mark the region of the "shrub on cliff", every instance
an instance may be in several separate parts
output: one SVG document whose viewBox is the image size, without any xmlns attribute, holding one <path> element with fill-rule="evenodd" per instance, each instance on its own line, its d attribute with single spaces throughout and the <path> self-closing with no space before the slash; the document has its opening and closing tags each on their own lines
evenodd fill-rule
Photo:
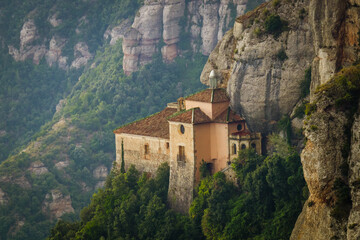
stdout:
<svg viewBox="0 0 360 240">
<path fill-rule="evenodd" d="M 270 34 L 272 34 L 276 37 L 280 35 L 287 25 L 287 22 L 281 19 L 279 15 L 273 14 L 271 14 L 266 18 L 264 23 L 265 31 Z"/>
</svg>

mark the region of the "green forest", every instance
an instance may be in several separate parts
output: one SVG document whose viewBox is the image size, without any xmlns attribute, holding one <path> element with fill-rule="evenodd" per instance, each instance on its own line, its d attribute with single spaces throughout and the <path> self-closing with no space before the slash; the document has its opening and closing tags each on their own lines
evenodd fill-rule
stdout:
<svg viewBox="0 0 360 240">
<path fill-rule="evenodd" d="M 39 37 L 36 41 L 40 44 L 48 45 L 52 35 L 56 35 L 68 39 L 61 53 L 67 57 L 70 63 L 74 57 L 73 48 L 78 41 L 85 41 L 89 47 L 90 52 L 95 52 L 107 42 L 103 39 L 103 34 L 108 27 L 117 24 L 125 19 L 134 17 L 136 11 L 141 5 L 143 1 L 125 0 L 109 0 L 98 2 L 84 2 L 80 3 L 69 0 L 62 1 L 56 0 L 38 1 L 40 0 L 21 1 L 6 0 L 0 2 L 0 39 L 2 43 L 0 47 L 0 81 L 2 85 L 0 93 L 0 163 L 8 158 L 9 154 L 15 154 L 25 145 L 29 142 L 34 134 L 39 131 L 40 127 L 53 118 L 55 108 L 59 101 L 67 96 L 83 71 L 83 68 L 77 70 L 73 69 L 65 71 L 56 67 L 48 67 L 44 57 L 38 66 L 29 61 L 17 62 L 9 55 L 7 45 L 19 48 L 20 42 L 19 33 L 25 20 L 34 19 Z M 49 24 L 48 17 L 55 14 L 63 21 L 60 25 L 54 28 Z M 86 16 L 87 21 L 78 24 L 82 16 Z M 76 29 L 81 32 L 76 34 Z"/>
<path fill-rule="evenodd" d="M 133 166 L 125 173 L 121 173 L 119 167 L 115 167 L 107 179 L 105 188 L 94 194 L 90 204 L 81 211 L 79 221 L 73 222 L 61 220 L 51 230 L 48 240 L 71 239 L 232 239 L 265 239 L 270 240 L 289 239 L 293 227 L 308 193 L 305 184 L 299 155 L 291 149 L 282 157 L 276 153 L 266 157 L 258 155 L 251 149 L 241 151 L 232 166 L 236 172 L 237 178 L 236 184 L 226 181 L 224 173 L 219 172 L 211 176 L 203 172 L 203 179 L 196 189 L 195 196 L 188 215 L 181 215 L 170 209 L 167 204 L 167 196 L 169 180 L 169 167 L 166 163 L 160 167 L 155 178 L 150 178 L 140 174 Z"/>
<path fill-rule="evenodd" d="M 76 219 L 79 210 L 88 203 L 93 191 L 85 191 L 81 185 L 95 186 L 98 180 L 93 177 L 91 173 L 100 165 L 105 165 L 109 170 L 115 158 L 115 151 L 113 130 L 117 127 L 126 123 L 159 111 L 165 107 L 167 102 L 176 101 L 178 97 L 188 95 L 205 87 L 198 80 L 202 67 L 207 58 L 201 55 L 190 55 L 185 58 L 177 58 L 173 64 L 166 64 L 162 62 L 161 56 L 154 56 L 154 61 L 130 76 L 124 75 L 122 68 L 122 58 L 121 41 L 113 46 L 106 45 L 97 55 L 94 60 L 96 67 L 85 71 L 74 85 L 65 101 L 65 106 L 54 115 L 52 119 L 49 115 L 53 114 L 55 109 L 49 109 L 48 113 L 40 110 L 44 114 L 43 118 L 50 117 L 51 121 L 47 122 L 33 135 L 29 134 L 29 141 L 42 143 L 40 149 L 35 149 L 19 154 L 15 154 L 0 165 L 0 176 L 7 176 L 12 179 L 21 179 L 24 173 L 32 188 L 25 190 L 15 184 L 8 182 L 0 182 L 0 188 L 8 194 L 9 204 L 0 206 L 1 238 L 7 239 L 9 229 L 20 219 L 27 219 L 26 223 L 16 235 L 10 239 L 38 239 L 46 237 L 48 230 L 53 223 L 41 209 L 41 203 L 47 193 L 53 189 L 59 189 L 65 194 L 70 194 L 75 213 L 63 216 L 64 219 Z M 27 171 L 31 163 L 41 160 L 50 172 L 39 176 L 31 174 Z M 55 164 L 65 159 L 69 159 L 69 166 L 65 169 L 58 170 Z M 54 125 L 61 120 L 66 122 L 65 126 L 54 129 Z M 56 89 L 58 82 L 48 82 Z M 44 89 L 44 95 L 53 93 Z M 55 99 L 53 108 L 57 105 Z M 24 120 L 29 124 L 32 122 Z M 64 178 L 64 174 L 69 177 Z"/>
<path fill-rule="evenodd" d="M 168 102 L 176 101 L 178 97 L 186 96 L 205 88 L 198 80 L 207 57 L 189 50 L 189 34 L 183 34 L 180 46 L 184 51 L 170 64 L 164 64 L 160 54 L 154 55 L 152 63 L 142 67 L 139 71 L 129 76 L 124 75 L 122 63 L 123 57 L 121 40 L 111 46 L 104 37 L 104 31 L 119 24 L 125 19 L 133 19 L 139 8 L 143 4 L 143 0 L 115 0 L 93 1 L 49 0 L 42 1 L 36 0 L 23 1 L 17 0 L 5 0 L 0 2 L 0 171 L 0 189 L 5 195 L 6 204 L 0 205 L 0 239 L 45 239 L 49 234 L 49 230 L 56 222 L 43 207 L 46 196 L 53 190 L 59 191 L 65 196 L 71 196 L 71 205 L 76 212 L 63 214 L 61 219 L 70 222 L 79 221 L 80 210 L 89 204 L 92 195 L 105 179 L 97 179 L 93 173 L 100 166 L 105 166 L 109 171 L 115 158 L 114 136 L 112 132 L 116 127 L 157 112 L 164 108 Z M 89 51 L 95 56 L 86 67 L 64 70 L 54 66 L 48 66 L 44 57 L 38 65 L 29 60 L 16 62 L 9 53 L 8 45 L 20 49 L 19 34 L 24 23 L 29 19 L 33 19 L 37 28 L 37 37 L 32 44 L 45 45 L 48 49 L 52 36 L 57 36 L 67 39 L 61 54 L 67 57 L 70 63 L 74 58 L 74 45 L 83 40 L 89 47 Z M 30 171 L 34 164 L 40 164 L 47 170 L 44 174 L 36 174 Z M 54 14 L 62 23 L 56 27 L 51 26 L 49 19 Z M 189 220 L 171 212 L 169 216 L 185 222 Z M 167 191 L 163 190 L 163 195 L 157 201 L 165 202 Z M 143 178 L 144 184 L 150 188 L 152 180 Z M 164 183 L 164 177 L 157 180 L 156 187 Z M 59 163 L 67 164 L 64 168 L 58 168 Z M 249 4 L 248 8 L 254 8 L 256 4 Z"/>
</svg>

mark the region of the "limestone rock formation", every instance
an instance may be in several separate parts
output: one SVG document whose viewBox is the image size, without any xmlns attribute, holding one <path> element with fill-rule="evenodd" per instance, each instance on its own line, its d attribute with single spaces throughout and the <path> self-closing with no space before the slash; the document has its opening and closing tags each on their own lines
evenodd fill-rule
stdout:
<svg viewBox="0 0 360 240">
<path fill-rule="evenodd" d="M 118 40 L 124 38 L 124 35 L 127 30 L 131 27 L 132 23 L 130 19 L 126 19 L 119 25 L 111 29 L 112 30 L 108 29 L 104 34 L 104 38 L 107 39 L 111 39 L 110 42 L 111 45 L 114 45 L 117 41 Z"/>
<path fill-rule="evenodd" d="M 336 200 L 334 185 L 336 179 L 343 179 L 342 167 L 346 161 L 343 156 L 342 149 L 346 142 L 346 138 L 344 130 L 348 122 L 345 112 L 336 111 L 334 107 L 335 103 L 333 99 L 322 96 L 316 102 L 317 112 L 313 113 L 305 126 L 305 135 L 307 138 L 307 143 L 301 155 L 301 159 L 303 167 L 305 179 L 310 193 L 310 197 L 307 201 L 294 229 L 291 239 L 332 239 L 333 236 L 342 237 L 339 239 L 346 239 L 342 230 L 347 225 L 336 220 L 331 213 Z"/>
<path fill-rule="evenodd" d="M 348 65 L 358 59 L 359 52 L 357 42 L 356 34 L 359 28 L 359 17 L 357 4 L 352 1 L 347 2 L 334 0 L 324 1 L 309 0 L 305 1 L 287 2 L 283 0 L 278 7 L 271 2 L 265 3 L 255 10 L 238 18 L 233 27 L 216 46 L 202 72 L 201 79 L 203 83 L 208 84 L 208 77 L 211 69 L 216 71 L 220 86 L 226 87 L 231 98 L 233 107 L 247 119 L 253 129 L 257 131 L 267 132 L 273 129 L 272 123 L 278 120 L 284 114 L 289 114 L 300 98 L 300 84 L 304 77 L 305 70 L 311 66 L 313 79 L 311 87 L 314 91 L 320 84 L 325 83 L 331 76 L 343 66 Z M 271 14 L 278 15 L 283 22 L 282 34 L 275 34 L 267 31 L 265 27 L 265 21 Z M 288 9 L 292 9 L 290 15 Z"/>
<path fill-rule="evenodd" d="M 179 53 L 179 43 L 190 39 L 182 37 L 189 34 L 192 48 L 194 52 L 200 51 L 203 55 L 208 55 L 223 36 L 224 32 L 228 29 L 232 19 L 245 12 L 247 0 L 230 0 L 212 1 L 206 1 L 194 0 L 186 2 L 185 0 L 146 0 L 137 14 L 131 27 L 125 30 L 125 22 L 104 34 L 105 39 L 111 36 L 111 44 L 123 37 L 123 48 L 124 54 L 123 67 L 126 74 L 136 71 L 139 67 L 151 61 L 153 56 L 159 49 L 160 42 L 163 41 L 164 44 L 161 49 L 162 56 L 165 61 L 172 61 Z"/>
<path fill-rule="evenodd" d="M 350 172 L 349 183 L 351 190 L 352 204 L 352 208 L 349 215 L 347 229 L 347 239 L 360 239 L 360 130 L 359 132 L 360 126 L 360 115 L 358 114 L 355 118 L 352 128 L 351 145 L 351 151 L 349 161 Z M 360 107 L 359 105 L 358 113 L 360 113 Z"/>
<path fill-rule="evenodd" d="M 342 1 L 338 0 L 333 0 L 321 1 L 311 0 L 309 3 L 309 20 L 311 25 L 314 38 L 314 49 L 317 57 L 314 60 L 313 67 L 312 87 L 314 91 L 318 85 L 323 84 L 331 78 L 335 72 L 339 71 L 344 66 L 350 65 L 358 59 L 359 50 L 358 39 L 358 32 L 360 28 L 359 15 L 359 10 L 360 0 L 346 0 Z"/>
<path fill-rule="evenodd" d="M 100 181 L 96 184 L 95 189 L 99 189 L 104 187 L 106 182 L 107 181 L 102 181 L 104 180 Z"/>
<path fill-rule="evenodd" d="M 57 218 L 59 218 L 66 213 L 73 213 L 74 211 L 73 207 L 72 206 L 70 195 L 66 195 L 66 196 L 59 190 L 51 190 L 51 192 L 47 194 L 46 194 L 45 198 L 43 202 L 42 209 L 43 213 L 48 214 L 49 214 L 51 218 L 59 219 Z"/>
<path fill-rule="evenodd" d="M 319 86 L 328 82 L 341 68 L 351 65 L 360 59 L 360 39 L 358 34 L 360 29 L 360 2 L 356 0 L 328 0 L 322 1 L 307 0 L 303 1 L 281 1 L 280 5 L 273 2 L 265 3 L 255 10 L 238 18 L 233 27 L 216 46 L 202 72 L 201 81 L 209 85 L 209 72 L 215 70 L 219 86 L 226 87 L 233 107 L 244 116 L 253 130 L 267 132 L 273 130 L 273 125 L 284 114 L 291 114 L 300 99 L 300 85 L 304 78 L 305 70 L 311 67 L 312 75 L 309 100 L 317 109 L 306 122 L 305 131 L 307 142 L 301 156 L 305 179 L 309 188 L 310 196 L 306 203 L 293 231 L 291 239 L 356 239 L 360 237 L 359 187 L 360 183 L 359 170 L 359 109 L 355 117 L 355 121 L 349 125 L 348 112 L 335 110 L 336 100 L 328 97 L 325 92 L 316 92 Z M 345 189 L 349 185 L 352 203 L 342 204 L 344 209 L 336 210 L 339 198 L 336 188 L 339 184 Z M 280 17 L 281 31 L 273 32 L 266 25 L 266 21 L 271 17 Z M 350 146 L 350 157 L 344 156 L 344 146 Z M 351 136 L 350 143 L 348 132 L 343 130 L 350 128 Z M 299 121 L 293 123 L 301 128 Z M 346 166 L 350 165 L 347 173 Z"/>
<path fill-rule="evenodd" d="M 62 49 L 64 46 L 66 42 L 66 39 L 58 37 L 59 36 L 53 36 L 49 44 L 49 49 L 45 55 L 47 63 L 50 66 L 58 62 L 60 67 L 64 69 L 66 68 L 67 59 L 68 58 L 60 56 L 62 55 Z M 64 64 L 63 62 L 64 60 Z"/>
<path fill-rule="evenodd" d="M 23 61 L 27 59 L 32 59 L 35 64 L 39 64 L 39 63 L 42 58 L 46 53 L 46 48 L 44 44 L 34 44 L 33 46 L 34 41 L 38 39 L 39 37 L 37 33 L 37 29 L 33 19 L 29 19 L 24 23 L 21 31 L 20 32 L 20 49 L 18 49 L 13 46 L 9 46 L 9 54 L 13 56 L 16 61 Z"/>
<path fill-rule="evenodd" d="M 94 169 L 93 174 L 94 178 L 99 179 L 104 179 L 106 178 L 108 174 L 108 170 L 106 166 L 102 165 L 98 166 L 98 167 Z"/>
<path fill-rule="evenodd" d="M 5 192 L 2 191 L 2 189 L 0 189 L 0 205 L 6 205 L 8 202 L 8 200 L 6 196 Z"/>
<path fill-rule="evenodd" d="M 32 173 L 38 176 L 49 172 L 48 170 L 42 162 L 38 161 L 34 162 L 32 162 L 29 169 L 28 170 Z"/>
<path fill-rule="evenodd" d="M 74 47 L 74 55 L 75 59 L 71 64 L 71 68 L 75 68 L 77 69 L 81 67 L 86 65 L 90 59 L 92 59 L 93 55 L 89 52 L 87 44 L 84 42 L 78 42 Z"/>
<path fill-rule="evenodd" d="M 53 27 L 58 27 L 62 22 L 62 20 L 58 18 L 58 13 L 53 14 L 51 17 L 50 16 L 48 20 L 49 22 L 52 26 Z"/>
<path fill-rule="evenodd" d="M 302 0 L 294 3 L 285 3 L 278 7 L 274 7 L 271 3 L 264 4 L 256 10 L 237 19 L 233 29 L 227 33 L 211 54 L 207 63 L 201 75 L 201 82 L 208 84 L 208 77 L 211 70 L 215 70 L 220 85 L 227 88 L 233 107 L 247 119 L 251 128 L 257 131 L 265 132 L 273 130 L 272 123 L 291 111 L 298 101 L 300 95 L 299 86 L 304 77 L 305 70 L 310 67 L 314 57 L 313 40 L 311 26 L 307 19 L 301 20 L 297 14 L 300 10 L 308 7 Z M 288 23 L 287 30 L 276 36 L 265 32 L 264 25 L 265 20 L 271 14 L 278 14 L 282 20 Z M 288 10 L 290 6 L 295 15 L 289 15 Z M 285 58 L 278 57 L 281 52 Z"/>
<path fill-rule="evenodd" d="M 181 53 L 180 43 L 187 51 L 190 45 L 193 52 L 200 52 L 205 55 L 209 55 L 217 43 L 228 29 L 235 18 L 245 12 L 247 0 L 226 0 L 212 1 L 192 0 L 188 1 L 182 0 L 146 0 L 138 12 L 133 22 L 128 18 L 112 29 L 108 28 L 104 34 L 105 39 L 110 40 L 110 44 L 115 44 L 119 39 L 123 39 L 123 50 L 124 54 L 123 67 L 126 74 L 138 71 L 139 67 L 150 62 L 155 53 L 161 52 L 164 61 L 170 62 Z M 92 57 L 85 42 L 78 42 L 74 48 L 75 61 L 69 62 L 68 56 L 62 56 L 62 50 L 68 40 L 55 36 L 50 36 L 49 46 L 45 45 L 47 39 L 40 39 L 34 20 L 30 17 L 24 24 L 20 34 L 20 50 L 13 46 L 8 46 L 9 52 L 16 61 L 23 61 L 27 59 L 32 59 L 34 63 L 39 64 L 40 60 L 45 56 L 48 66 L 56 65 L 65 70 L 69 68 L 79 68 L 86 65 Z M 53 28 L 60 27 L 64 20 L 59 18 L 59 14 L 56 12 L 49 16 L 47 20 Z M 76 33 L 81 34 L 82 26 L 89 23 L 86 15 L 79 19 Z M 185 44 L 184 41 L 191 41 Z"/>
<path fill-rule="evenodd" d="M 50 66 L 57 64 L 59 68 L 66 70 L 69 68 L 69 64 L 73 68 L 79 68 L 86 65 L 89 60 L 93 57 L 89 51 L 86 43 L 82 42 L 77 43 L 74 48 L 74 54 L 75 58 L 72 63 L 68 63 L 68 57 L 62 55 L 62 50 L 66 44 L 67 40 L 56 35 L 52 36 L 48 48 L 44 43 L 46 39 L 41 39 L 38 33 L 37 28 L 33 19 L 29 19 L 24 23 L 20 33 L 20 49 L 18 49 L 12 45 L 8 46 L 9 52 L 13 57 L 16 61 L 24 61 L 30 58 L 35 64 L 39 64 L 41 59 L 45 57 L 47 64 Z M 57 15 L 55 14 L 49 18 L 49 21 L 53 27 L 58 26 L 63 21 L 61 19 L 57 19 Z M 82 19 L 82 21 L 86 21 L 86 19 Z"/>
<path fill-rule="evenodd" d="M 30 183 L 24 175 L 16 175 L 8 176 L 10 175 L 0 176 L 0 182 L 15 184 L 25 189 L 29 189 L 31 188 L 31 184 Z"/>
<path fill-rule="evenodd" d="M 55 164 L 55 168 L 59 170 L 61 170 L 67 167 L 67 165 L 68 167 L 70 163 L 69 160 L 65 160 L 67 161 L 61 161 Z"/>
</svg>

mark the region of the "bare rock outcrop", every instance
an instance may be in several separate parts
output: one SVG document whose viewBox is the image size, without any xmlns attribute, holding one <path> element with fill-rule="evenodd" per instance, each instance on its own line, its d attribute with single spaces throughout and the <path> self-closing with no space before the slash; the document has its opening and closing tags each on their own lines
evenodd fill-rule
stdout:
<svg viewBox="0 0 360 240">
<path fill-rule="evenodd" d="M 99 179 L 105 179 L 107 177 L 108 173 L 108 168 L 106 166 L 102 165 L 98 166 L 98 167 L 94 169 L 93 174 L 94 178 Z"/>
<path fill-rule="evenodd" d="M 66 161 L 61 161 L 55 164 L 55 168 L 59 170 L 61 170 L 69 166 L 70 163 L 69 160 L 64 160 Z"/>
<path fill-rule="evenodd" d="M 63 68 L 64 70 L 66 67 L 67 59 L 68 58 L 60 56 L 62 55 L 62 49 L 64 46 L 66 42 L 66 39 L 58 37 L 59 36 L 53 36 L 49 44 L 49 49 L 46 54 L 45 57 L 48 65 L 51 66 L 56 63 L 59 63 L 59 67 Z M 65 64 L 61 62 L 65 60 Z M 64 58 L 66 59 L 61 59 Z"/>
<path fill-rule="evenodd" d="M 360 0 L 348 0 L 344 1 L 338 0 L 331 0 L 321 1 L 311 0 L 309 3 L 309 20 L 311 25 L 314 38 L 314 49 L 317 57 L 315 58 L 312 66 L 313 68 L 312 89 L 315 90 L 320 84 L 324 84 L 326 82 L 338 71 L 344 66 L 349 66 L 359 58 L 358 32 L 360 28 L 359 13 Z"/>
<path fill-rule="evenodd" d="M 57 27 L 61 25 L 62 24 L 62 20 L 58 18 L 58 13 L 53 14 L 51 17 L 50 16 L 48 20 L 51 25 L 53 26 L 51 27 Z"/>
<path fill-rule="evenodd" d="M 298 1 L 289 6 L 287 2 L 276 8 L 270 3 L 264 4 L 255 11 L 249 13 L 237 19 L 233 29 L 228 32 L 210 55 L 209 59 L 202 72 L 201 79 L 203 83 L 208 84 L 208 77 L 211 70 L 215 70 L 220 86 L 227 88 L 233 107 L 247 119 L 251 128 L 263 132 L 271 131 L 273 127 L 272 123 L 291 111 L 298 101 L 300 96 L 299 86 L 304 77 L 305 70 L 310 67 L 314 56 L 313 41 L 311 27 L 307 19 L 301 19 L 296 15 L 289 15 L 288 10 L 291 6 L 292 12 L 297 13 L 308 6 L 302 1 Z M 287 30 L 278 35 L 267 33 L 264 27 L 264 23 L 269 14 L 275 14 L 288 23 Z M 278 56 L 283 53 L 283 58 Z"/>
<path fill-rule="evenodd" d="M 40 61 L 46 53 L 46 48 L 44 44 L 34 44 L 35 39 L 36 40 L 40 38 L 39 37 L 37 33 L 37 29 L 33 19 L 29 19 L 24 23 L 22 28 L 20 32 L 20 49 L 15 48 L 15 47 L 10 45 L 9 48 L 9 54 L 13 56 L 16 61 L 23 61 L 27 59 L 32 59 L 35 64 L 39 64 Z"/>
<path fill-rule="evenodd" d="M 131 27 L 132 23 L 130 19 L 126 19 L 119 25 L 111 29 L 108 29 L 104 34 L 104 38 L 107 39 L 111 39 L 110 41 L 110 45 L 114 45 L 119 39 L 123 39 L 124 37 L 125 32 Z"/>
<path fill-rule="evenodd" d="M 25 189 L 29 189 L 31 188 L 31 184 L 30 183 L 24 175 L 5 175 L 0 177 L 0 182 L 11 183 L 11 184 L 15 184 Z"/>
<path fill-rule="evenodd" d="M 29 169 L 28 170 L 32 173 L 38 176 L 49 172 L 48 170 L 42 162 L 38 161 L 34 162 L 32 162 Z"/>
<path fill-rule="evenodd" d="M 59 218 L 66 213 L 74 213 L 74 210 L 72 206 L 71 199 L 70 195 L 65 195 L 59 190 L 51 190 L 51 192 L 47 194 L 46 194 L 45 198 L 43 202 L 42 209 L 43 213 L 48 214 L 49 214 L 52 219 L 57 219 Z"/>
<path fill-rule="evenodd" d="M 104 187 L 106 182 L 107 181 L 101 180 L 103 181 L 100 181 L 96 184 L 95 189 L 99 189 Z"/>
<path fill-rule="evenodd" d="M 350 172 L 349 173 L 350 177 L 349 178 L 349 185 L 351 189 L 352 208 L 349 215 L 347 227 L 347 239 L 360 239 L 360 130 L 359 132 L 360 126 L 360 107 L 359 105 L 358 113 L 355 119 L 352 127 L 351 146 L 351 151 L 349 161 Z"/>
<path fill-rule="evenodd" d="M 310 195 L 294 228 L 291 239 L 357 239 L 360 235 L 359 188 L 359 122 L 359 114 L 356 115 L 354 123 L 349 123 L 348 112 L 335 109 L 336 100 L 321 92 L 316 91 L 320 85 L 328 83 L 341 68 L 351 65 L 360 59 L 360 39 L 358 35 L 360 28 L 360 4 L 358 0 L 328 0 L 322 1 L 307 0 L 294 2 L 282 1 L 279 5 L 272 2 L 265 3 L 255 10 L 238 18 L 232 30 L 228 31 L 212 52 L 201 76 L 201 81 L 207 85 L 210 71 L 215 70 L 219 86 L 227 88 L 233 108 L 243 115 L 252 129 L 263 132 L 271 131 L 275 122 L 284 114 L 290 114 L 300 99 L 300 84 L 304 78 L 305 70 L 311 66 L 312 74 L 309 101 L 316 106 L 305 127 L 306 145 L 301 155 L 305 179 L 309 187 Z M 282 27 L 278 28 L 278 32 L 271 32 L 264 22 L 271 17 L 280 17 Z M 351 202 L 339 204 L 338 188 L 345 189 L 351 187 Z M 348 158 L 344 152 L 349 152 L 344 146 L 351 146 L 351 153 Z M 350 143 L 348 133 L 349 125 L 352 139 Z M 345 170 L 348 163 L 349 171 Z"/>
<path fill-rule="evenodd" d="M 302 212 L 293 231 L 291 239 L 333 239 L 334 235 L 342 239 L 346 239 L 346 235 L 342 230 L 347 225 L 336 220 L 333 216 L 332 212 L 337 198 L 334 189 L 335 180 L 347 178 L 341 170 L 346 161 L 342 153 L 344 145 L 346 144 L 346 138 L 344 130 L 349 122 L 345 112 L 338 111 L 334 108 L 335 104 L 334 100 L 324 96 L 320 96 L 316 104 L 317 111 L 312 114 L 305 126 L 305 135 L 307 138 L 307 143 L 301 155 L 301 159 L 303 167 L 304 175 L 309 190 L 310 196 L 305 204 Z"/>
<path fill-rule="evenodd" d="M 75 68 L 78 69 L 81 67 L 86 65 L 90 59 L 92 59 L 93 56 L 92 55 L 89 51 L 87 44 L 84 42 L 78 42 L 74 47 L 74 55 L 75 59 L 71 64 L 71 68 Z"/>
<path fill-rule="evenodd" d="M 246 8 L 247 0 L 230 0 L 212 1 L 206 1 L 194 0 L 186 2 L 185 0 L 146 0 L 137 14 L 131 27 L 124 32 L 124 23 L 105 33 L 105 37 L 112 36 L 111 43 L 119 38 L 123 38 L 123 48 L 124 54 L 123 67 L 126 74 L 137 71 L 139 67 L 151 61 L 154 54 L 159 51 L 159 42 L 163 41 L 164 45 L 161 48 L 162 57 L 166 61 L 171 62 L 179 53 L 179 42 L 186 40 L 189 41 L 189 38 L 181 38 L 185 34 L 189 34 L 190 38 L 190 44 L 194 52 L 199 51 L 205 55 L 210 54 L 219 39 L 221 39 L 224 33 L 229 27 L 231 21 L 238 15 L 243 14 Z M 117 35 L 112 33 L 120 30 Z"/>
<path fill-rule="evenodd" d="M 68 63 L 68 57 L 62 55 L 62 51 L 67 41 L 67 40 L 56 35 L 52 36 L 48 47 L 44 44 L 45 40 L 40 38 L 38 33 L 37 28 L 33 19 L 29 19 L 24 23 L 22 28 L 20 32 L 20 49 L 18 49 L 12 45 L 8 45 L 9 53 L 17 61 L 24 61 L 30 58 L 35 64 L 39 64 L 41 59 L 45 57 L 46 61 L 49 66 L 53 66 L 55 63 L 60 68 L 66 70 L 70 67 L 73 68 L 79 68 L 86 65 L 89 60 L 93 57 L 89 51 L 86 43 L 82 42 L 77 43 L 74 48 L 74 55 L 75 59 L 72 63 Z M 63 21 L 61 19 L 57 19 L 57 15 L 55 14 L 49 18 L 49 21 L 53 27 L 58 26 Z M 81 19 L 82 22 L 87 20 Z"/>
<path fill-rule="evenodd" d="M 324 1 L 307 0 L 303 1 L 290 2 L 282 1 L 279 6 L 270 2 L 262 4 L 259 8 L 240 17 L 236 21 L 232 30 L 226 34 L 210 55 L 201 75 L 201 81 L 207 85 L 210 71 L 215 69 L 220 86 L 227 87 L 233 107 L 247 119 L 251 128 L 258 131 L 267 132 L 272 130 L 272 124 L 284 114 L 289 114 L 300 98 L 300 90 L 299 86 L 304 77 L 305 70 L 311 66 L 312 72 L 312 82 L 311 86 L 312 92 L 321 84 L 325 83 L 343 66 L 347 66 L 359 58 L 359 48 L 357 34 L 359 27 L 359 5 L 351 0 L 347 1 L 332 0 Z M 265 21 L 272 14 L 280 17 L 283 22 L 281 34 L 268 31 L 265 27 Z M 288 9 L 292 9 L 290 15 Z"/>
<path fill-rule="evenodd" d="M 0 205 L 6 205 L 8 202 L 7 195 L 6 197 L 5 191 L 4 193 L 2 189 L 0 189 Z"/>
</svg>

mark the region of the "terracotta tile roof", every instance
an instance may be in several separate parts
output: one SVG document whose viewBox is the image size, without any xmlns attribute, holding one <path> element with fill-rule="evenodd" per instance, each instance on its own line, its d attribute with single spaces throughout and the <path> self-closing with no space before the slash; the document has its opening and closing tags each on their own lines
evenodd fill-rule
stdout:
<svg viewBox="0 0 360 240">
<path fill-rule="evenodd" d="M 219 88 L 217 89 L 206 89 L 202 91 L 189 96 L 185 98 L 185 100 L 196 101 L 202 102 L 217 103 L 229 101 L 229 98 L 227 94 L 225 89 Z"/>
<path fill-rule="evenodd" d="M 160 112 L 154 114 L 143 119 L 141 119 L 123 126 L 115 130 L 114 133 L 124 133 L 138 135 L 156 137 L 167 139 L 169 139 L 169 124 L 166 118 L 172 115 L 177 111 L 175 108 L 170 108 L 168 107 Z"/>
<path fill-rule="evenodd" d="M 236 132 L 231 134 L 231 135 L 236 136 L 244 136 L 251 135 L 251 133 L 248 129 L 244 129 L 246 130 Z"/>
<path fill-rule="evenodd" d="M 201 108 L 193 108 L 188 110 L 176 113 L 168 118 L 169 121 L 175 122 L 190 123 L 197 124 L 202 123 L 206 123 L 211 122 L 211 119 L 204 113 L 199 109 Z"/>
<path fill-rule="evenodd" d="M 228 123 L 229 122 L 236 122 L 244 120 L 241 116 L 237 114 L 233 111 L 232 111 L 229 106 L 229 108 L 228 108 L 216 117 L 213 121 L 214 122 Z"/>
</svg>

